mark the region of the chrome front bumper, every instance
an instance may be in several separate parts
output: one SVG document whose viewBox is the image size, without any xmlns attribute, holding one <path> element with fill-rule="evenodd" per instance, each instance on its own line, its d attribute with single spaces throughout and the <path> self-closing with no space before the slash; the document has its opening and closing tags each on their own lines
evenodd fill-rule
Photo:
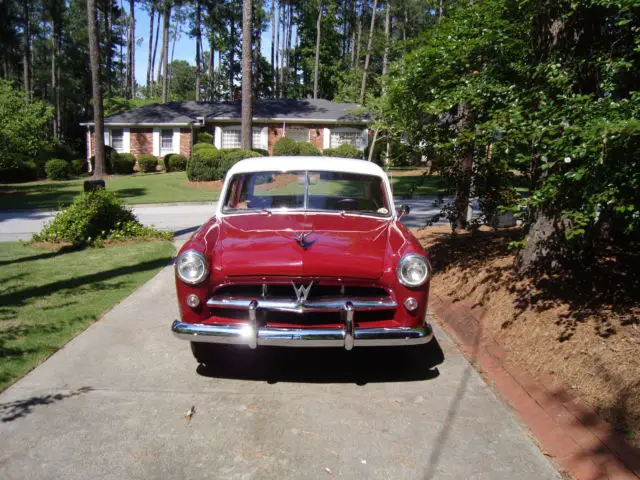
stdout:
<svg viewBox="0 0 640 480">
<path fill-rule="evenodd" d="M 378 328 L 356 328 L 354 321 L 354 312 L 393 309 L 398 306 L 392 299 L 371 299 L 353 298 L 349 300 L 331 298 L 298 303 L 290 300 L 262 298 L 258 300 L 250 298 L 231 297 L 219 298 L 213 297 L 206 303 L 210 307 L 217 307 L 246 310 L 248 318 L 247 324 L 220 325 L 190 324 L 176 320 L 172 325 L 172 331 L 179 338 L 195 342 L 246 345 L 253 349 L 259 345 L 272 346 L 328 347 L 340 347 L 350 350 L 355 346 L 391 346 L 412 345 L 428 343 L 433 337 L 432 329 L 427 322 L 418 327 Z M 343 328 L 277 328 L 259 325 L 257 318 L 257 309 L 297 313 L 338 311 L 342 313 Z"/>
</svg>

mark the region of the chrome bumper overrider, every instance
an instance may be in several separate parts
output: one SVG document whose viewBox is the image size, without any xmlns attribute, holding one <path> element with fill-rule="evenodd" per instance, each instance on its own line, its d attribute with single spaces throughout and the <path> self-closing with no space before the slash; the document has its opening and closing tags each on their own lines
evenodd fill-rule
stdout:
<svg viewBox="0 0 640 480">
<path fill-rule="evenodd" d="M 382 301 L 353 299 L 349 301 L 319 300 L 302 304 L 280 300 L 266 302 L 261 298 L 259 302 L 254 299 L 238 299 L 234 297 L 233 302 L 223 303 L 211 299 L 206 303 L 210 306 L 244 309 L 248 311 L 248 320 L 247 324 L 221 325 L 191 324 L 175 320 L 171 329 L 178 338 L 197 342 L 245 345 L 255 349 L 258 345 L 273 346 L 328 347 L 340 347 L 350 350 L 355 346 L 393 346 L 412 345 L 428 343 L 433 337 L 432 329 L 427 322 L 418 327 L 378 328 L 356 328 L 354 322 L 354 313 L 358 310 L 369 310 L 395 308 L 396 304 L 391 300 L 386 299 L 383 308 Z M 339 310 L 343 312 L 343 328 L 277 328 L 257 325 L 257 308 L 300 313 Z"/>
</svg>

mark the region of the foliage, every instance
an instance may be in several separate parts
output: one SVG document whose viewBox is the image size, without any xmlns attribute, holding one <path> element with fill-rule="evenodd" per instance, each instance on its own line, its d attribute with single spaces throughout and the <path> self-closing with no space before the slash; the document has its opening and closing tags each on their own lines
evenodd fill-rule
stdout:
<svg viewBox="0 0 640 480">
<path fill-rule="evenodd" d="M 117 157 L 113 160 L 113 164 L 112 166 L 114 174 L 132 174 L 134 170 L 136 159 L 134 155 L 130 153 L 119 153 Z"/>
<path fill-rule="evenodd" d="M 0 171 L 5 172 L 2 176 L 11 177 L 11 170 L 21 171 L 16 176 L 21 177 L 25 171 L 24 158 L 32 158 L 43 148 L 47 146 L 49 142 L 46 136 L 46 128 L 52 114 L 52 109 L 43 102 L 37 101 L 30 101 L 26 94 L 13 88 L 9 81 L 0 79 Z"/>
<path fill-rule="evenodd" d="M 70 165 L 72 175 L 79 176 L 85 173 L 87 173 L 87 167 L 88 169 L 87 163 L 85 159 L 73 159 L 75 160 L 71 160 Z"/>
<path fill-rule="evenodd" d="M 168 159 L 168 163 L 169 169 L 167 170 L 172 172 L 177 171 L 185 171 L 187 163 L 187 158 L 182 155 L 178 154 L 172 154 Z"/>
<path fill-rule="evenodd" d="M 213 144 L 209 143 L 197 143 L 193 145 L 192 149 L 192 153 L 195 153 L 203 149 L 208 149 L 215 150 L 216 148 Z"/>
<path fill-rule="evenodd" d="M 65 180 L 70 178 L 71 171 L 69 163 L 67 161 L 60 159 L 52 159 L 47 161 L 45 165 L 45 169 L 46 175 L 49 180 Z"/>
<path fill-rule="evenodd" d="M 160 232 L 142 226 L 131 211 L 123 205 L 113 192 L 101 189 L 93 192 L 84 192 L 79 195 L 70 206 L 58 213 L 51 223 L 47 224 L 41 232 L 33 236 L 33 242 L 68 243 L 78 246 L 93 245 L 105 239 L 148 238 L 159 238 L 168 239 L 172 236 L 165 232 Z"/>
<path fill-rule="evenodd" d="M 218 179 L 218 167 L 224 156 L 223 152 L 213 148 L 210 149 L 202 148 L 192 154 L 188 161 L 186 170 L 188 179 L 191 181 L 212 181 Z"/>
<path fill-rule="evenodd" d="M 318 148 L 314 145 L 308 142 L 298 142 L 298 149 L 299 155 L 310 156 L 321 156 L 322 154 Z"/>
<path fill-rule="evenodd" d="M 324 156 L 345 158 L 362 159 L 363 153 L 355 147 L 349 144 L 343 144 L 338 147 L 334 148 L 330 148 L 324 149 L 323 154 Z"/>
<path fill-rule="evenodd" d="M 158 159 L 154 155 L 150 154 L 143 154 L 138 157 L 138 164 L 141 172 L 150 173 L 156 171 L 158 164 Z"/>
<path fill-rule="evenodd" d="M 269 156 L 269 154 L 268 150 L 259 148 L 254 148 L 251 150 L 261 155 L 262 156 Z"/>
<path fill-rule="evenodd" d="M 197 135 L 197 143 L 212 144 L 213 142 L 213 135 L 207 132 L 199 132 Z"/>
<path fill-rule="evenodd" d="M 14 183 L 29 182 L 37 179 L 38 175 L 37 167 L 34 161 L 20 159 L 18 158 L 12 162 L 10 168 L 0 168 L 0 183 Z"/>
<path fill-rule="evenodd" d="M 220 151 L 224 154 L 223 155 L 222 159 L 219 163 L 218 168 L 216 173 L 217 179 L 221 179 L 225 176 L 227 171 L 236 163 L 239 161 L 247 158 L 258 157 L 263 156 L 256 152 L 251 150 L 237 149 L 230 149 L 226 150 L 224 149 Z"/>
<path fill-rule="evenodd" d="M 292 139 L 288 137 L 282 137 L 276 141 L 273 147 L 273 154 L 277 156 L 294 156 L 300 154 L 300 148 L 298 143 Z"/>
</svg>

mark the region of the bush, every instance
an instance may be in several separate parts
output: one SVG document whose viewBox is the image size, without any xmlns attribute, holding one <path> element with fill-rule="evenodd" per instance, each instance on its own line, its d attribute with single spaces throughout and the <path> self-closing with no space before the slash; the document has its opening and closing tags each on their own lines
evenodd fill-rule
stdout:
<svg viewBox="0 0 640 480">
<path fill-rule="evenodd" d="M 157 168 L 158 164 L 158 160 L 154 155 L 150 154 L 142 154 L 138 159 L 138 164 L 141 172 L 149 173 L 151 172 L 155 172 Z"/>
<path fill-rule="evenodd" d="M 72 175 L 80 176 L 88 171 L 87 161 L 84 159 L 75 159 L 70 162 L 70 166 Z"/>
<path fill-rule="evenodd" d="M 269 154 L 268 150 L 264 149 L 257 148 L 253 148 L 252 151 L 258 153 L 262 156 L 269 156 Z"/>
<path fill-rule="evenodd" d="M 65 180 L 70 178 L 70 165 L 65 160 L 59 159 L 53 159 L 46 162 L 45 166 L 45 170 L 47 178 L 51 180 Z"/>
<path fill-rule="evenodd" d="M 215 174 L 217 179 L 223 179 L 227 172 L 234 164 L 243 159 L 263 156 L 258 153 L 251 150 L 237 149 L 227 149 L 229 150 L 222 149 L 223 156 L 219 163 Z"/>
<path fill-rule="evenodd" d="M 173 154 L 167 159 L 167 163 L 165 164 L 167 172 L 170 171 L 186 171 L 187 159 L 183 155 L 177 154 Z"/>
<path fill-rule="evenodd" d="M 193 145 L 192 149 L 192 153 L 194 153 L 198 152 L 203 149 L 210 150 L 216 150 L 216 148 L 213 144 L 209 143 L 197 143 Z"/>
<path fill-rule="evenodd" d="M 363 157 L 363 153 L 355 147 L 349 144 L 343 144 L 336 148 L 328 148 L 324 150 L 323 154 L 324 156 L 345 158 L 362 159 Z"/>
<path fill-rule="evenodd" d="M 113 173 L 113 167 L 114 163 L 117 159 L 119 154 L 111 147 L 105 145 L 105 173 L 109 175 Z M 90 157 L 90 161 L 92 168 L 92 175 L 95 170 L 95 156 Z"/>
<path fill-rule="evenodd" d="M 78 153 L 74 151 L 71 147 L 65 144 L 59 143 L 54 143 L 39 151 L 36 160 L 37 161 L 39 160 L 45 163 L 49 160 L 54 159 L 62 159 L 68 161 L 70 161 L 78 157 Z"/>
<path fill-rule="evenodd" d="M 29 160 L 16 159 L 10 164 L 7 162 L 0 166 L 0 183 L 17 183 L 34 181 L 38 179 L 36 162 Z"/>
<path fill-rule="evenodd" d="M 314 145 L 308 142 L 298 142 L 299 151 L 299 155 L 312 156 L 321 156 L 322 154 L 318 148 Z"/>
<path fill-rule="evenodd" d="M 113 162 L 113 173 L 118 174 L 131 174 L 133 173 L 136 160 L 134 155 L 130 153 L 121 153 Z"/>
<path fill-rule="evenodd" d="M 273 148 L 273 154 L 279 156 L 292 156 L 299 155 L 299 144 L 295 141 L 290 138 L 286 137 L 282 137 L 276 141 Z"/>
<path fill-rule="evenodd" d="M 146 238 L 170 238 L 171 234 L 154 230 L 141 225 L 131 211 L 118 200 L 114 193 L 100 189 L 95 191 L 81 193 L 72 204 L 61 212 L 39 233 L 33 235 L 33 242 L 70 243 L 77 246 L 93 245 L 105 239 Z"/>
<path fill-rule="evenodd" d="M 190 181 L 210 181 L 217 180 L 217 169 L 222 160 L 224 153 L 216 149 L 201 149 L 192 154 L 187 163 L 186 172 L 187 170 L 187 176 Z"/>
<path fill-rule="evenodd" d="M 207 132 L 199 132 L 197 136 L 197 143 L 212 144 L 213 142 L 213 135 Z"/>
</svg>

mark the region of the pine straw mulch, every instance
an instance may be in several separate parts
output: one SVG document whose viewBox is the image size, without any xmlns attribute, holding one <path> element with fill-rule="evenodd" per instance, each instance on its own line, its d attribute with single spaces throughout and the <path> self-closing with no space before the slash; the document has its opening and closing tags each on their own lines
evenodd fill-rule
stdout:
<svg viewBox="0 0 640 480">
<path fill-rule="evenodd" d="M 414 232 L 424 246 L 429 250 L 435 273 L 431 288 L 437 293 L 455 300 L 468 299 L 489 311 L 483 321 L 483 326 L 508 352 L 510 359 L 533 373 L 550 374 L 590 406 L 634 444 L 640 447 L 640 253 L 627 251 L 606 252 L 591 269 L 580 272 L 567 272 L 555 276 L 537 275 L 521 278 L 514 269 L 514 253 L 507 247 L 510 241 L 522 238 L 518 228 L 494 232 L 489 229 L 452 236 L 449 227 L 431 227 Z"/>
<path fill-rule="evenodd" d="M 211 190 L 221 190 L 223 185 L 223 180 L 209 181 L 193 181 L 185 180 L 181 182 L 183 185 L 198 189 Z"/>
</svg>

